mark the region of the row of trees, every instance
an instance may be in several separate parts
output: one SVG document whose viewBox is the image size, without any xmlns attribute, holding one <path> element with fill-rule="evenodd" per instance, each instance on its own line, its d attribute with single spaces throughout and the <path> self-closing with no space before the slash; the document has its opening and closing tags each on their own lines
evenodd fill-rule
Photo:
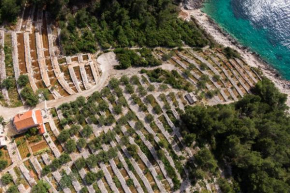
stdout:
<svg viewBox="0 0 290 193">
<path fill-rule="evenodd" d="M 86 167 L 86 165 L 92 168 L 96 167 L 97 165 L 98 164 L 102 162 L 106 163 L 107 162 L 111 159 L 115 158 L 117 155 L 117 151 L 119 151 L 115 148 L 111 148 L 107 151 L 101 151 L 97 154 L 92 154 L 86 159 L 81 158 L 75 161 L 75 165 L 77 168 L 79 170 L 85 167 Z"/>
<path fill-rule="evenodd" d="M 50 165 L 46 165 L 42 170 L 42 176 L 44 176 L 48 174 L 52 171 L 55 171 L 70 161 L 71 161 L 71 159 L 69 155 L 65 153 L 63 153 L 59 158 L 55 158 Z"/>
<path fill-rule="evenodd" d="M 102 170 L 101 170 L 96 173 L 92 172 L 88 172 L 85 177 L 85 182 L 90 185 L 94 183 L 94 182 L 99 180 L 104 177 L 104 174 Z"/>
<path fill-rule="evenodd" d="M 101 98 L 101 97 L 106 95 L 103 94 L 108 94 L 108 98 L 111 102 L 115 101 L 115 99 L 114 95 L 111 95 L 109 90 L 109 94 L 107 93 L 102 94 L 98 92 L 95 92 L 89 99 L 86 104 L 84 97 L 78 97 L 80 98 L 84 98 L 84 104 L 78 105 L 78 101 L 74 101 L 69 103 L 65 103 L 58 108 L 62 110 L 62 113 L 64 117 L 65 118 L 60 121 L 60 123 L 63 127 L 68 124 L 74 124 L 78 123 L 81 124 L 85 124 L 86 120 L 85 119 L 89 117 L 90 124 L 91 123 L 98 124 L 102 126 L 103 125 L 112 125 L 115 121 L 114 116 L 111 114 L 107 116 L 101 115 L 100 115 L 98 119 L 97 119 L 95 115 L 100 111 L 106 112 L 105 111 L 109 110 L 109 106 L 107 102 Z M 86 131 L 90 131 L 86 129 L 82 131 L 84 136 L 88 136 L 93 132 L 88 132 Z M 126 104 L 123 98 L 122 100 L 119 100 L 120 103 L 126 105 Z M 96 100 L 98 100 L 98 105 L 96 105 Z M 107 90 L 107 88 L 104 88 L 103 91 Z M 121 109 L 117 109 L 117 111 L 119 110 Z"/>
<path fill-rule="evenodd" d="M 113 131 L 107 131 L 109 132 L 105 133 L 102 134 L 98 137 L 90 141 L 89 144 L 88 144 L 91 150 L 96 151 L 100 149 L 102 144 L 109 144 L 113 139 L 114 141 L 115 136 L 115 132 Z"/>
<path fill-rule="evenodd" d="M 194 134 L 198 146 L 202 147 L 209 144 L 211 149 L 214 154 L 216 159 L 226 168 L 231 168 L 234 180 L 232 185 L 223 180 L 219 181 L 223 188 L 229 192 L 257 192 L 261 193 L 278 192 L 290 192 L 290 175 L 289 170 L 290 162 L 289 158 L 290 138 L 290 119 L 286 110 L 288 109 L 285 103 L 286 99 L 286 95 L 280 93 L 271 81 L 265 78 L 257 84 L 252 91 L 254 94 L 246 96 L 236 103 L 229 105 L 222 105 L 203 107 L 199 106 L 191 107 L 187 107 L 185 112 L 181 117 L 185 131 Z M 195 168 L 195 178 L 203 175 L 196 175 L 205 170 L 214 174 L 216 170 L 216 162 L 207 150 L 203 150 L 196 159 L 198 168 Z M 199 167 L 203 170 L 198 171 Z"/>
</svg>

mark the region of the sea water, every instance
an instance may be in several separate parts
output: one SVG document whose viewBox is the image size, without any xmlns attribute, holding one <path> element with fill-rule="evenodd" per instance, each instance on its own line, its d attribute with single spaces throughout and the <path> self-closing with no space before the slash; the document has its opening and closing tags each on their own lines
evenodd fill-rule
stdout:
<svg viewBox="0 0 290 193">
<path fill-rule="evenodd" d="M 202 10 L 206 13 L 220 26 L 235 38 L 243 45 L 248 47 L 253 51 L 257 53 L 274 68 L 278 70 L 285 79 L 290 80 L 290 0 L 208 0 L 204 3 L 204 7 Z"/>
</svg>

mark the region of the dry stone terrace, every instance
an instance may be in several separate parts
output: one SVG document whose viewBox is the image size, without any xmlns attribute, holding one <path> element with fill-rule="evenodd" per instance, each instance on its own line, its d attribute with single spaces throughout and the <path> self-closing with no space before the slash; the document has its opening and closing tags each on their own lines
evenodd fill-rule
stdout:
<svg viewBox="0 0 290 193">
<path fill-rule="evenodd" d="M 162 66 L 142 68 L 131 68 L 124 70 L 117 70 L 113 68 L 118 62 L 113 52 L 92 54 L 81 53 L 73 56 L 61 56 L 57 41 L 59 30 L 51 23 L 47 13 L 34 7 L 27 7 L 23 13 L 23 17 L 15 31 L 0 29 L 0 49 L 0 56 L 1 82 L 10 76 L 16 83 L 20 75 L 27 75 L 29 80 L 28 87 L 36 93 L 42 89 L 49 90 L 48 106 L 41 103 L 37 108 L 41 108 L 44 116 L 45 134 L 41 137 L 30 132 L 9 138 L 6 155 L 8 166 L 0 172 L 0 178 L 7 172 L 11 175 L 13 180 L 8 185 L 0 184 L 0 190 L 6 190 L 15 184 L 20 192 L 30 192 L 31 188 L 42 178 L 51 186 L 51 192 L 118 192 L 122 193 L 149 192 L 199 192 L 203 191 L 220 192 L 216 179 L 209 175 L 195 183 L 190 182 L 187 164 L 194 164 L 193 156 L 199 151 L 194 142 L 190 145 L 185 144 L 184 131 L 179 122 L 180 116 L 188 105 L 205 104 L 210 105 L 231 103 L 248 94 L 260 78 L 256 70 L 249 67 L 241 58 L 228 58 L 218 49 L 205 48 L 201 50 L 187 47 L 180 49 L 158 48 L 152 50 L 153 55 L 162 61 Z M 8 89 L 1 87 L 3 98 L 1 102 L 2 106 L 21 106 L 25 101 L 21 100 L 20 93 L 22 89 L 16 84 L 15 89 Z M 11 118 L 17 110 L 24 111 L 25 107 L 16 109 L 10 109 L 6 119 Z M 186 96 L 193 98 L 193 104 L 190 104 Z M 14 128 L 5 126 L 6 131 Z"/>
<path fill-rule="evenodd" d="M 195 51 L 191 49 L 185 49 L 181 51 L 170 51 L 163 49 L 156 50 L 156 55 L 162 58 L 162 55 L 167 54 L 172 57 L 167 62 L 174 65 L 183 76 L 195 86 L 194 92 L 197 97 L 204 98 L 210 104 L 227 103 L 231 101 L 235 101 L 242 97 L 246 94 L 250 93 L 250 90 L 260 78 L 254 69 L 248 66 L 238 58 L 228 59 L 218 50 L 205 49 L 202 51 Z"/>
<path fill-rule="evenodd" d="M 56 44 L 56 40 L 58 35 L 55 31 L 55 27 L 50 23 L 46 12 L 35 8 L 36 7 L 27 7 L 24 14 L 21 27 L 14 31 L 0 30 L 0 42 L 2 46 L 0 58 L 1 76 L 1 82 L 7 78 L 11 78 L 16 82 L 20 75 L 27 75 L 29 79 L 29 86 L 35 93 L 41 90 L 46 89 L 48 92 L 47 100 L 51 100 L 72 95 L 76 93 L 80 93 L 85 90 L 91 89 L 100 80 L 101 72 L 94 56 L 89 54 L 79 54 L 75 56 L 70 56 L 71 60 L 66 60 L 66 57 L 59 55 L 59 49 Z M 17 85 L 18 90 L 13 91 L 2 86 L 1 93 L 4 97 L 1 101 L 3 106 L 21 106 L 26 101 L 20 100 L 20 96 L 21 88 Z M 13 104 L 10 103 L 11 99 Z"/>
<path fill-rule="evenodd" d="M 13 181 L 17 186 L 19 191 L 28 192 L 39 179 L 45 179 L 52 187 L 52 192 L 79 192 L 85 188 L 90 192 L 189 192 L 206 190 L 215 192 L 219 190 L 217 182 L 209 177 L 193 186 L 188 178 L 187 163 L 199 149 L 186 146 L 178 122 L 181 114 L 189 103 L 184 96 L 190 94 L 196 98 L 195 103 L 214 104 L 231 102 L 249 93 L 251 88 L 259 78 L 242 60 L 234 58 L 229 60 L 216 50 L 210 50 L 196 51 L 192 49 L 177 50 L 155 49 L 154 54 L 161 59 L 165 53 L 171 56 L 162 66 L 135 70 L 116 71 L 115 77 L 102 90 L 95 92 L 86 98 L 79 98 L 75 101 L 65 103 L 50 108 L 45 117 L 46 133 L 40 138 L 34 137 L 25 137 L 25 141 L 20 143 L 17 135 L 15 142 L 11 142 L 8 149 L 12 162 L 10 166 L 1 172 L 2 176 L 7 170 L 13 177 Z M 78 63 L 86 60 L 77 57 L 55 58 L 55 62 L 60 70 L 63 66 L 67 66 L 68 72 L 77 92 L 82 92 L 86 88 L 83 82 L 78 81 L 85 77 L 87 86 L 90 87 L 95 76 L 99 77 L 101 73 L 96 65 L 88 57 L 88 63 L 84 64 Z M 170 77 L 167 73 L 174 75 L 175 80 L 191 87 L 177 88 L 174 82 L 165 81 Z M 97 70 L 90 75 L 86 74 L 86 66 L 93 67 Z M 157 79 L 153 77 L 153 73 L 159 73 Z M 90 182 L 88 176 L 93 176 L 94 181 Z M 2 187 L 3 190 L 7 189 L 11 184 Z M 61 140 L 65 135 L 70 136 L 65 140 Z M 74 71 L 77 66 L 80 71 Z M 77 124 L 78 130 L 73 129 Z M 64 76 L 63 80 L 69 80 Z M 213 91 L 213 95 L 208 94 Z"/>
<path fill-rule="evenodd" d="M 1 49 L 0 59 L 1 71 L 1 80 L 2 82 L 5 78 L 6 80 L 6 75 L 5 58 L 5 54 L 4 49 Z M 4 30 L 0 30 L 0 42 L 1 48 L 4 48 L 4 43 L 5 35 Z M 5 101 L 9 104 L 9 99 L 8 92 L 6 88 L 2 88 L 2 93 Z"/>
<path fill-rule="evenodd" d="M 18 144 L 13 148 L 8 149 L 11 155 L 18 155 L 18 159 L 14 159 L 9 169 L 14 176 L 15 181 L 23 181 L 23 185 L 18 186 L 18 190 L 29 191 L 38 179 L 45 178 L 53 187 L 52 191 L 77 192 L 86 187 L 89 192 L 99 191 L 104 192 L 168 192 L 172 191 L 179 192 L 188 192 L 205 189 L 212 191 L 217 191 L 215 182 L 205 182 L 205 187 L 198 185 L 192 186 L 187 178 L 186 160 L 191 158 L 198 150 L 186 147 L 176 121 L 188 103 L 184 97 L 189 92 L 182 89 L 175 89 L 169 84 L 164 88 L 165 83 L 150 81 L 152 77 L 147 73 L 137 75 L 131 76 L 122 76 L 121 78 L 112 80 L 107 87 L 85 99 L 78 98 L 76 102 L 66 103 L 56 108 L 51 108 L 45 120 L 46 132 L 41 140 L 45 142 L 46 146 L 36 152 L 31 152 L 30 159 L 23 159 L 21 155 L 25 148 Z M 223 75 L 219 65 L 209 60 L 210 57 L 201 61 L 208 52 L 201 53 L 191 50 L 187 50 L 180 52 L 176 51 L 168 62 L 175 67 L 169 69 L 178 69 L 182 73 L 189 68 L 194 80 L 194 72 L 200 76 L 204 74 L 209 77 L 208 85 L 205 89 L 217 88 L 226 90 L 223 84 L 235 83 L 238 88 L 238 75 L 234 76 L 234 70 L 241 74 L 246 70 L 240 65 L 238 70 L 233 68 L 239 63 L 237 62 Z M 76 147 L 72 152 L 68 148 L 67 141 L 61 141 L 61 136 L 66 132 L 71 135 L 70 139 Z M 205 102 L 211 103 L 212 99 L 198 97 L 198 87 L 196 82 L 194 90 L 190 92 L 200 99 L 196 103 Z M 92 184 L 86 181 L 88 175 L 95 175 L 102 170 L 102 175 Z M 245 81 L 249 85 L 254 83 L 255 74 L 248 75 Z M 61 160 L 66 151 L 68 156 L 64 164 L 53 166 L 58 162 L 56 160 Z M 92 158 L 93 153 L 97 157 L 106 155 L 107 159 L 97 161 Z M 217 95 L 220 101 L 227 102 L 231 99 Z M 73 125 L 79 125 L 79 130 L 71 132 Z M 85 147 L 79 145 L 80 139 L 85 139 Z M 233 91 L 236 87 L 232 86 L 231 90 L 238 99 L 238 92 Z M 222 78 L 232 75 L 232 82 Z M 218 81 L 213 78 L 215 73 L 221 77 Z M 201 62 L 207 65 L 206 69 L 201 69 Z M 33 148 L 28 141 L 26 145 L 29 150 Z M 79 159 L 83 159 L 84 165 L 78 165 Z M 66 178 L 72 179 L 69 184 L 65 183 Z M 161 54 L 160 50 L 156 50 L 156 55 Z M 52 171 L 45 173 L 48 167 Z M 71 171 L 66 167 L 71 166 Z M 23 164 L 28 161 L 29 165 Z M 225 59 L 219 56 L 220 60 Z M 196 78 L 195 82 L 200 81 Z M 130 150 L 137 147 L 134 151 Z"/>
</svg>

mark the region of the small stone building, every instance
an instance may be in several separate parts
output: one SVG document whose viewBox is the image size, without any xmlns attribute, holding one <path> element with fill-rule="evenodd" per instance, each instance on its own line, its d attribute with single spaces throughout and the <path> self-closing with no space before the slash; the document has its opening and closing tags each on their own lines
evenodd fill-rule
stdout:
<svg viewBox="0 0 290 193">
<path fill-rule="evenodd" d="M 21 133 L 26 131 L 31 128 L 36 127 L 38 128 L 39 134 L 41 134 L 45 133 L 45 128 L 43 122 L 43 118 L 41 112 L 41 110 L 31 110 L 24 113 L 20 113 L 16 115 L 13 119 L 13 124 L 17 132 Z"/>
<path fill-rule="evenodd" d="M 194 104 L 197 100 L 196 97 L 190 94 L 187 94 L 184 96 L 186 100 L 187 100 L 190 105 Z"/>
</svg>

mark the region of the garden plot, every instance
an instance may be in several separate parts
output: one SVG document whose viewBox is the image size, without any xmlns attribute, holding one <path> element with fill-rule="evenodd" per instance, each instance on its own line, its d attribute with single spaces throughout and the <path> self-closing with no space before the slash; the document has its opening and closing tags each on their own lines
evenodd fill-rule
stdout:
<svg viewBox="0 0 290 193">
<path fill-rule="evenodd" d="M 58 58 L 58 62 L 60 65 L 64 64 L 62 65 L 67 65 L 66 60 L 66 58 L 64 57 L 60 58 Z"/>
<path fill-rule="evenodd" d="M 135 187 L 134 186 L 133 181 L 129 176 L 121 161 L 120 162 L 119 158 L 115 158 L 114 161 L 122 176 L 126 182 L 126 183 L 129 187 L 131 192 L 133 193 L 137 193 L 137 191 Z"/>
<path fill-rule="evenodd" d="M 122 174 L 119 169 L 120 169 L 121 166 L 115 165 L 118 164 L 114 161 L 118 158 L 113 159 L 109 160 L 110 166 L 111 167 L 107 167 L 112 177 L 113 175 L 113 180 L 117 187 L 120 192 L 130 192 L 130 190 L 127 183 L 126 184 L 126 180 Z M 102 146 L 105 151 L 109 150 L 109 147 L 107 145 L 103 144 Z M 127 174 L 125 170 L 124 170 L 123 174 Z M 120 164 L 120 162 L 117 163 Z M 127 175 L 126 176 L 127 178 Z"/>
<path fill-rule="evenodd" d="M 216 56 L 216 55 L 212 53 L 210 57 L 213 62 L 222 70 L 226 77 L 226 81 L 229 81 L 231 85 L 231 87 L 229 87 L 235 95 L 236 99 L 237 98 L 241 97 L 242 93 L 239 88 L 236 84 L 236 82 L 237 80 L 232 79 L 234 78 L 234 76 L 231 72 L 226 66 L 221 59 Z"/>
<path fill-rule="evenodd" d="M 16 87 L 15 73 L 14 72 L 12 56 L 12 38 L 10 33 L 5 33 L 4 51 L 5 53 L 5 60 L 6 76 L 7 84 L 5 84 L 8 91 L 8 93 L 10 104 L 12 107 L 21 106 L 22 104 L 19 94 Z"/>
<path fill-rule="evenodd" d="M 31 145 L 31 149 L 34 155 L 37 154 L 41 153 L 45 151 L 50 151 L 49 146 L 48 146 L 46 141 L 42 140 L 42 141 L 35 144 Z"/>
<path fill-rule="evenodd" d="M 226 57 L 221 54 L 217 53 L 216 52 L 217 57 L 219 57 L 222 61 L 228 70 L 229 71 L 231 72 L 231 77 L 236 83 L 236 84 L 242 92 L 244 94 L 248 93 L 247 92 L 247 88 L 245 84 L 246 83 L 245 80 L 242 79 L 233 68 L 230 63 L 226 58 Z"/>
<path fill-rule="evenodd" d="M 246 83 L 247 84 L 249 88 L 255 85 L 256 81 L 257 80 L 253 80 L 252 78 L 249 74 L 245 69 L 241 67 L 237 61 L 238 60 L 233 59 L 231 59 L 229 60 L 231 64 L 234 68 L 235 69 L 236 69 L 239 75 L 245 79 Z"/>
<path fill-rule="evenodd" d="M 73 67 L 73 68 L 76 75 L 77 80 L 80 84 L 79 85 L 81 89 L 81 90 L 85 90 L 84 84 L 83 83 L 81 74 L 80 69 L 80 67 L 78 66 L 77 66 Z"/>
<path fill-rule="evenodd" d="M 222 87 L 217 82 L 219 81 L 220 76 L 218 72 L 208 63 L 197 55 L 196 56 L 197 58 L 201 60 L 194 60 L 194 59 L 180 53 L 177 54 L 182 58 L 183 63 L 185 61 L 189 63 L 189 66 L 187 67 L 189 71 L 194 68 L 198 70 L 201 74 L 202 75 L 198 78 L 199 80 L 197 86 L 202 89 L 204 88 L 204 84 L 207 84 L 205 85 L 209 91 L 205 93 L 207 97 L 210 98 L 214 97 L 214 95 L 218 96 L 219 101 L 227 101 L 227 98 L 224 92 Z"/>
<path fill-rule="evenodd" d="M 19 54 L 15 54 L 17 61 L 14 59 L 19 66 L 19 75 L 26 74 L 27 73 L 32 90 L 36 93 L 40 88 L 40 92 L 45 92 L 45 97 L 47 100 L 51 100 L 55 98 L 65 97 L 82 90 L 89 89 L 95 84 L 99 77 L 99 73 L 90 55 L 88 54 L 80 54 L 71 58 L 73 62 L 82 63 L 86 63 L 79 69 L 75 69 L 77 78 L 82 88 L 78 90 L 72 81 L 68 69 L 63 69 L 63 74 L 59 68 L 58 63 L 66 64 L 65 58 L 61 59 L 54 58 L 59 54 L 57 40 L 58 32 L 56 28 L 48 24 L 51 23 L 48 19 L 46 11 L 29 6 L 23 11 L 22 25 L 15 37 L 15 41 L 17 45 L 14 49 Z M 6 51 L 5 58 L 6 63 L 5 70 L 5 76 L 1 76 L 1 81 L 7 77 L 16 86 L 15 74 L 12 63 L 12 56 L 11 35 L 9 31 L 5 35 L 4 51 Z M 19 94 L 17 92 L 16 87 L 14 88 L 9 87 L 7 94 L 5 94 L 5 89 L 2 89 L 4 95 L 3 104 L 13 106 L 13 107 L 22 105 Z M 18 71 L 16 71 L 17 77 L 18 75 Z"/>
<path fill-rule="evenodd" d="M 47 19 L 46 14 L 47 13 L 43 12 L 43 16 L 44 18 L 42 22 L 43 22 L 42 29 L 42 38 L 45 51 L 44 52 L 44 56 L 46 59 L 46 65 L 48 69 L 48 74 L 51 81 L 51 88 L 56 90 L 59 95 L 61 95 L 57 97 L 64 96 L 69 96 L 69 94 L 65 87 L 64 89 L 63 86 L 68 86 L 65 84 L 67 84 L 66 80 L 62 76 L 60 69 L 58 65 L 58 60 L 55 58 L 53 50 L 54 50 L 54 47 L 52 42 L 50 42 L 49 38 L 48 29 L 51 30 L 47 23 Z M 52 64 L 54 61 L 54 65 Z M 58 71 L 59 69 L 59 73 Z"/>
<path fill-rule="evenodd" d="M 261 80 L 260 76 L 258 76 L 257 72 L 251 67 L 244 62 L 243 60 L 236 58 L 234 59 L 236 63 L 237 63 L 240 68 L 244 69 L 244 70 L 246 73 L 254 83 L 258 82 L 258 80 Z"/>
<path fill-rule="evenodd" d="M 42 33 L 41 36 L 42 34 L 42 39 L 44 51 L 44 57 L 47 58 L 50 56 L 49 53 L 49 44 L 48 40 L 47 25 L 47 20 L 45 11 L 42 12 L 43 16 L 41 29 Z M 52 70 L 52 67 L 51 68 Z"/>
<path fill-rule="evenodd" d="M 0 159 L 3 160 L 7 161 L 7 164 L 8 166 L 12 164 L 12 161 L 9 155 L 8 150 L 3 147 L 1 148 L 0 149 L 0 153 L 1 151 L 0 155 Z"/>
<path fill-rule="evenodd" d="M 51 138 L 53 142 L 56 146 L 60 152 L 63 152 L 63 148 L 52 131 L 50 126 L 49 123 L 45 123 L 45 128 L 46 126 L 47 133 Z"/>
<path fill-rule="evenodd" d="M 197 89 L 195 92 L 196 95 L 197 93 L 199 98 L 205 98 L 205 100 L 209 100 L 213 99 L 219 102 L 228 100 L 225 94 L 218 83 L 216 81 L 214 76 L 214 72 L 208 69 L 207 65 L 202 62 L 197 60 L 193 60 L 193 58 L 190 58 L 186 55 L 180 54 L 182 53 L 177 53 L 177 54 L 180 59 L 177 59 L 177 57 L 172 57 L 172 59 L 182 67 L 185 71 L 186 76 L 191 77 L 193 76 L 196 80 L 198 80 L 196 83 Z"/>
<path fill-rule="evenodd" d="M 78 57 L 76 56 L 74 57 L 73 58 L 72 56 L 71 61 L 75 62 L 79 62 Z"/>
<path fill-rule="evenodd" d="M 28 19 L 29 21 L 31 14 L 32 16 L 33 7 L 31 6 L 27 6 L 29 7 L 25 7 L 24 12 L 22 24 L 21 29 L 21 31 L 26 31 L 27 29 L 28 23 L 29 23 Z"/>
<path fill-rule="evenodd" d="M 34 179 L 36 181 L 38 181 L 39 180 L 38 175 L 33 165 L 30 160 L 26 160 L 24 163 L 24 166 L 28 169 L 30 177 Z"/>
<path fill-rule="evenodd" d="M 18 33 L 17 36 L 17 41 L 18 45 L 17 43 L 18 49 L 18 57 L 20 72 L 20 74 L 26 74 L 27 72 L 25 60 L 25 56 L 24 39 L 24 34 L 22 33 Z"/>
<path fill-rule="evenodd" d="M 69 71 L 69 66 L 65 64 L 61 65 L 60 66 L 62 73 L 63 71 L 65 81 L 67 81 L 71 89 L 75 91 L 77 93 L 78 91 L 75 85 L 76 84 L 74 84 Z"/>
<path fill-rule="evenodd" d="M 16 136 L 15 140 L 18 150 L 22 159 L 23 159 L 30 156 L 30 152 L 29 149 L 28 144 L 24 135 L 22 135 L 17 137 Z"/>
<path fill-rule="evenodd" d="M 223 70 L 220 68 L 220 64 L 210 55 L 211 52 L 206 51 L 204 54 L 206 55 L 204 57 L 203 55 L 203 53 L 199 53 L 203 58 L 207 58 L 206 62 L 205 62 L 211 69 L 211 70 L 215 71 L 215 74 L 219 75 L 215 77 L 213 77 L 213 79 L 217 80 L 219 79 L 222 84 L 223 90 L 229 100 L 237 100 L 238 94 L 236 90 L 231 81 L 227 78 L 228 74 Z M 192 51 L 188 51 L 190 52 L 191 55 L 192 53 Z"/>
<path fill-rule="evenodd" d="M 148 169 L 143 162 L 140 157 L 135 154 L 130 155 L 128 151 L 127 150 L 129 144 L 123 144 L 126 145 L 126 150 L 122 148 L 122 149 L 124 153 L 125 160 L 128 165 L 134 173 L 142 187 L 143 190 L 146 191 L 146 188 L 149 192 L 153 190 L 155 191 L 153 192 L 160 192 L 151 173 Z M 116 139 L 118 143 L 120 142 L 120 138 L 116 137 Z"/>
<path fill-rule="evenodd" d="M 157 181 L 161 181 L 165 189 L 167 189 L 167 192 L 170 188 L 170 187 L 167 181 L 164 176 L 163 172 L 167 173 L 165 172 L 167 171 L 162 170 L 164 166 L 163 165 L 159 160 L 156 155 L 157 155 L 155 152 L 154 146 L 148 144 L 153 143 L 153 141 L 149 142 L 146 143 L 146 141 L 138 139 L 135 138 L 138 136 L 140 136 L 140 134 L 138 135 L 132 135 L 132 137 L 136 139 L 135 142 L 129 142 L 134 145 L 135 143 L 139 146 L 141 150 L 144 154 L 141 154 L 139 155 L 143 162 L 144 163 L 146 164 L 146 167 L 149 167 L 149 170 L 154 173 L 152 173 L 155 181 L 158 185 L 157 185 L 161 192 L 163 190 L 162 186 L 158 184 L 159 182 Z M 145 158 L 144 155 L 148 158 L 148 161 L 146 161 L 147 159 L 143 159 Z M 151 164 L 148 163 L 152 162 L 151 163 Z M 156 143 L 155 146 L 156 148 Z"/>
<path fill-rule="evenodd" d="M 32 33 L 29 34 L 30 49 L 30 53 L 31 57 L 33 71 L 33 75 L 37 82 L 38 83 L 38 82 L 42 82 L 39 66 L 37 60 L 38 62 L 37 57 L 36 45 L 35 36 L 35 29 L 34 24 L 32 28 Z M 45 88 L 45 87 L 41 85 L 43 84 L 37 84 L 39 87 L 40 88 Z"/>
<path fill-rule="evenodd" d="M 85 68 L 89 83 L 93 85 L 94 83 L 95 85 L 95 82 L 92 70 L 90 65 L 85 65 Z"/>
<path fill-rule="evenodd" d="M 44 48 L 42 35 L 43 35 L 42 29 L 43 25 L 42 24 L 43 18 L 43 14 L 42 10 L 37 10 L 37 21 L 35 24 L 36 29 L 35 32 L 35 38 L 37 53 L 37 58 L 39 66 L 40 72 L 42 79 L 46 86 L 46 87 L 50 87 L 50 80 L 48 74 L 46 65 L 45 60 Z"/>
<path fill-rule="evenodd" d="M 87 61 L 89 59 L 88 55 L 84 54 L 85 55 L 82 55 L 84 61 Z"/>
<path fill-rule="evenodd" d="M 14 171 L 17 177 L 17 179 L 18 183 L 23 185 L 25 189 L 31 188 L 30 187 L 30 185 L 28 183 L 26 179 L 20 170 L 19 167 L 18 168 L 17 166 L 13 168 Z"/>
<path fill-rule="evenodd" d="M 0 52 L 0 62 L 1 82 L 6 79 L 6 72 L 5 57 L 5 53 L 4 49 L 1 49 Z M 1 89 L 2 93 L 1 93 L 3 96 L 1 100 L 2 105 L 8 106 L 9 100 L 8 92 L 6 88 L 1 86 Z M 3 47 L 4 47 L 5 43 L 5 34 L 3 30 L 0 30 L 0 46 Z"/>
</svg>

